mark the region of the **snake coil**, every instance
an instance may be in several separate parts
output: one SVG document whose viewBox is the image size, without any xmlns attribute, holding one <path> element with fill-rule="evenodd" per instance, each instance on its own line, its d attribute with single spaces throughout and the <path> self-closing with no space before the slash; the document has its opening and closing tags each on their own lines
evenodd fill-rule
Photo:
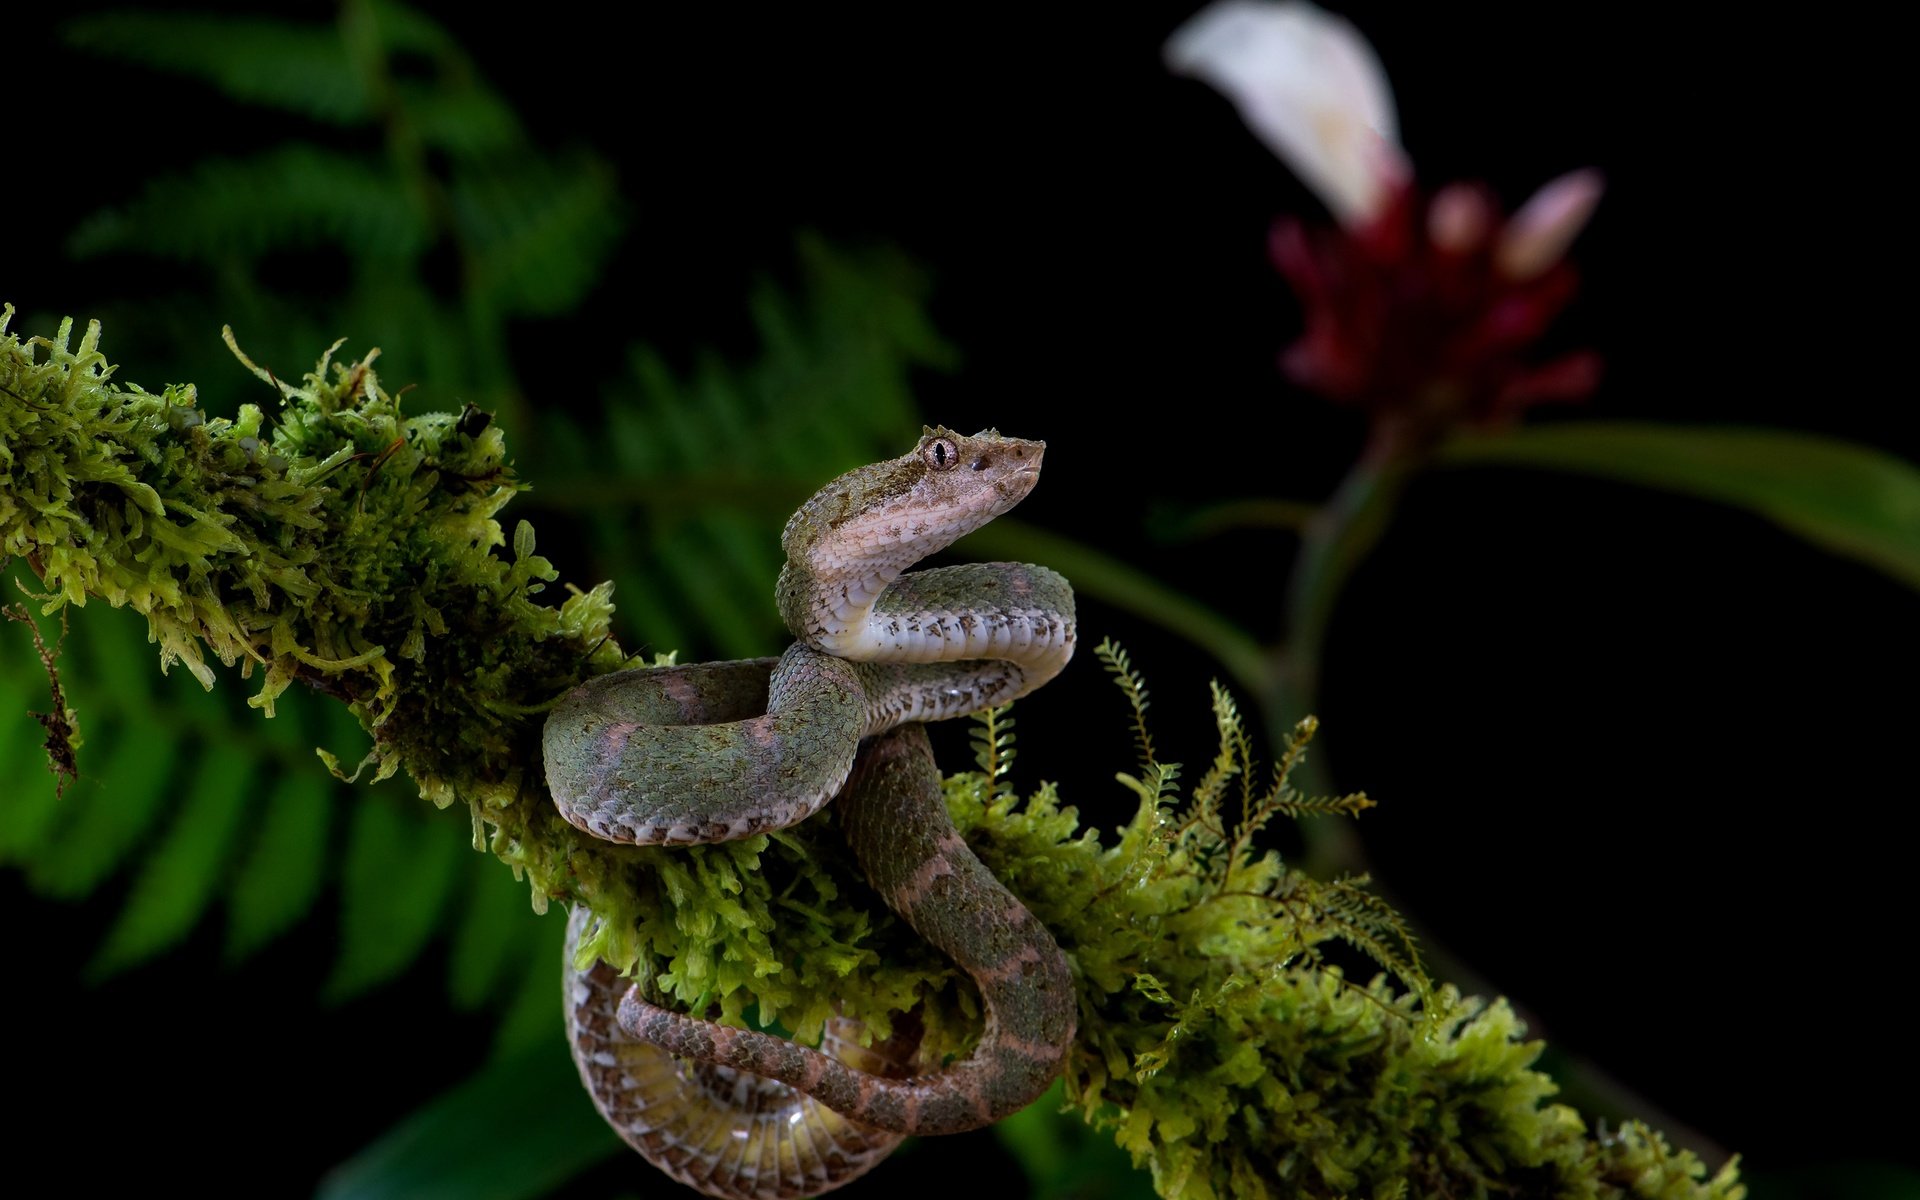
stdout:
<svg viewBox="0 0 1920 1200">
<path fill-rule="evenodd" d="M 976 1129 L 1025 1106 L 1057 1076 L 1075 1031 L 1076 1002 L 1068 960 L 1046 929 L 973 855 L 950 823 L 922 722 L 956 717 L 1015 699 L 1052 678 L 1071 657 L 1075 636 L 1072 588 L 1052 570 L 1019 564 L 975 564 L 905 573 L 907 567 L 1013 507 L 1036 483 L 1045 443 L 929 427 L 909 454 L 843 474 L 807 501 L 786 525 L 776 602 L 796 642 L 779 658 L 621 671 L 591 680 L 557 702 L 544 730 L 544 763 L 558 810 L 594 837 L 643 845 L 725 841 L 800 821 L 838 794 L 843 828 L 860 867 L 883 900 L 976 982 L 987 1016 L 974 1053 L 939 1070 L 915 1072 L 914 1047 L 900 1040 L 863 1049 L 852 1030 L 831 1026 L 820 1050 L 657 1007 L 602 962 L 580 971 L 571 965 L 589 917 L 577 910 L 569 924 L 566 994 L 569 1032 L 580 1075 L 604 1118 L 649 1161 L 712 1197 L 757 1200 L 815 1194 L 849 1182 L 882 1160 L 902 1136 Z"/>
</svg>

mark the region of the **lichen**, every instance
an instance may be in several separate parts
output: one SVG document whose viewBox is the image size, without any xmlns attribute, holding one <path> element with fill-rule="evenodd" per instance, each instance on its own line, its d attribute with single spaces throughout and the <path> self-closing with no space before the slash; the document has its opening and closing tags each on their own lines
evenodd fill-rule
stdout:
<svg viewBox="0 0 1920 1200">
<path fill-rule="evenodd" d="M 536 910 L 555 900 L 589 906 L 599 919 L 583 946 L 687 1004 L 717 1003 L 725 1019 L 777 1021 L 804 1039 L 838 1006 L 885 1036 L 890 1016 L 919 1005 L 936 1048 L 959 1048 L 977 1017 L 972 992 L 860 884 L 828 811 L 791 829 L 724 845 L 672 849 L 619 847 L 582 835 L 555 815 L 540 772 L 539 729 L 547 706 L 582 679 L 628 661 L 610 636 L 611 588 L 572 589 L 556 607 L 537 599 L 557 577 L 522 520 L 509 545 L 498 515 L 519 490 L 501 431 L 482 413 L 406 415 L 365 358 L 340 364 L 330 350 L 297 386 L 247 363 L 273 390 L 278 414 L 245 405 L 234 420 L 206 419 L 189 384 L 153 393 L 115 381 L 92 324 L 74 345 L 69 321 L 50 339 L 8 333 L 12 308 L 0 309 L 0 561 L 23 556 L 40 580 L 43 613 L 102 600 L 143 614 L 163 668 L 178 662 L 211 688 L 218 664 L 261 677 L 253 701 L 271 717 L 275 699 L 296 682 L 348 704 L 372 740 L 355 774 L 406 775 L 438 807 L 465 806 L 475 841 L 527 881 Z M 1185 799 L 1176 767 L 1154 760 L 1142 684 L 1111 647 L 1105 653 L 1131 703 L 1141 754 L 1137 815 L 1110 840 L 1085 829 L 1049 786 L 1022 799 L 1005 786 L 1006 714 L 993 713 L 982 728 L 981 769 L 948 780 L 949 808 L 982 857 L 1054 930 L 1072 959 L 1081 997 L 1080 1035 L 1067 1072 L 1070 1098 L 1135 1156 L 1165 1196 L 1544 1196 L 1740 1197 L 1732 1163 L 1708 1182 L 1698 1161 L 1636 1124 L 1597 1138 L 1553 1093 L 1510 1009 L 1430 988 L 1403 925 L 1355 879 L 1315 883 L 1254 846 L 1254 833 L 1271 817 L 1359 812 L 1365 797 L 1303 798 L 1286 784 L 1313 731 L 1303 726 L 1268 788 L 1254 788 L 1250 742 L 1226 693 L 1214 695 L 1221 753 Z M 1341 938 L 1390 971 L 1364 987 L 1349 982 L 1322 951 Z"/>
</svg>

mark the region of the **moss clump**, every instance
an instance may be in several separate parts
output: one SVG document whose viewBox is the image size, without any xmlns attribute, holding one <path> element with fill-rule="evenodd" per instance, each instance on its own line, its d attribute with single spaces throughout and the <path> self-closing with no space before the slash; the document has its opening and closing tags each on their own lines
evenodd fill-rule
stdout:
<svg viewBox="0 0 1920 1200">
<path fill-rule="evenodd" d="M 1315 730 L 1302 721 L 1266 787 L 1256 786 L 1250 740 L 1230 696 L 1214 687 L 1219 754 L 1188 796 L 1179 796 L 1177 765 L 1156 762 L 1145 719 L 1146 689 L 1116 646 L 1098 648 L 1131 703 L 1142 770 L 1123 779 L 1140 797 L 1137 813 L 1110 844 L 1080 824 L 1049 786 L 1022 800 L 997 785 L 1003 732 L 982 735 L 982 770 L 948 781 L 949 809 L 985 862 L 1036 910 L 1073 959 L 1081 1000 L 1080 1036 L 1066 1078 L 1068 1096 L 1096 1126 L 1109 1128 L 1165 1196 L 1187 1198 L 1503 1197 L 1737 1200 L 1745 1194 L 1731 1161 L 1709 1180 L 1703 1163 L 1637 1123 L 1596 1138 L 1572 1108 L 1546 1102 L 1558 1089 L 1532 1065 L 1541 1053 L 1503 999 L 1487 1002 L 1429 986 L 1400 918 L 1353 880 L 1317 882 L 1287 868 L 1274 852 L 1254 849 L 1254 835 L 1271 817 L 1359 811 L 1370 804 L 1363 795 L 1309 799 L 1287 785 Z M 1333 941 L 1346 941 L 1399 976 L 1400 990 L 1381 976 L 1362 989 L 1320 956 Z"/>
<path fill-rule="evenodd" d="M 0 559 L 24 556 L 43 584 L 43 612 L 98 599 L 145 615 L 163 668 L 179 662 L 211 688 L 215 661 L 262 677 L 253 701 L 271 715 L 274 699 L 296 681 L 347 703 L 373 741 L 359 767 L 380 780 L 404 770 L 435 805 L 469 808 L 476 848 L 488 848 L 529 882 L 536 910 L 556 899 L 587 904 L 604 917 L 586 950 L 651 975 L 685 1003 L 715 998 L 733 1020 L 753 1004 L 803 1034 L 816 1031 L 838 1001 L 881 1026 L 949 971 L 875 902 L 845 899 L 846 861 L 830 824 L 686 852 L 618 847 L 581 835 L 554 814 L 539 765 L 539 730 L 547 706 L 581 679 L 625 664 L 609 633 L 611 587 L 572 592 L 555 608 L 538 600 L 556 574 L 522 520 L 509 545 L 498 514 L 525 485 L 512 472 L 501 430 L 477 411 L 406 416 L 373 370 L 377 351 L 349 364 L 325 354 L 297 387 L 244 360 L 277 395 L 277 417 L 247 404 L 235 420 L 206 419 L 189 384 L 154 393 L 116 382 L 93 323 L 75 344 L 70 321 L 50 339 L 9 333 L 10 307 L 0 313 Z"/>
<path fill-rule="evenodd" d="M 179 662 L 212 687 L 213 660 L 263 675 L 254 701 L 265 710 L 295 681 L 347 703 L 373 741 L 361 764 L 382 779 L 404 769 L 437 806 L 466 805 L 475 838 L 528 881 L 537 910 L 555 899 L 588 905 L 600 918 L 582 949 L 649 977 L 684 1004 L 716 1003 L 734 1021 L 751 1005 L 807 1038 L 836 1005 L 885 1034 L 889 1016 L 920 1003 L 937 1048 L 962 1044 L 972 993 L 854 879 L 829 811 L 790 830 L 725 845 L 669 850 L 611 846 L 580 834 L 554 814 L 538 762 L 544 710 L 580 679 L 624 664 L 609 635 L 610 589 L 575 590 L 556 608 L 535 599 L 557 577 L 521 521 L 509 546 L 497 515 L 519 490 L 500 432 L 481 413 L 404 415 L 365 359 L 346 365 L 326 354 L 297 387 L 252 367 L 277 394 L 277 420 L 248 405 L 234 421 L 205 419 L 185 384 L 156 394 L 115 383 L 92 324 L 75 346 L 69 322 L 51 338 L 17 338 L 0 308 L 0 562 L 21 555 L 41 580 L 43 612 L 100 599 L 144 614 L 163 666 Z M 1312 731 L 1303 726 L 1268 788 L 1254 788 L 1250 743 L 1229 698 L 1216 691 L 1221 753 L 1184 801 L 1176 767 L 1155 761 L 1145 719 L 1145 689 L 1115 649 L 1104 654 L 1131 700 L 1142 760 L 1137 814 L 1109 846 L 1045 788 L 1023 800 L 1004 789 L 1005 713 L 982 725 L 982 770 L 949 781 L 949 807 L 984 859 L 1053 928 L 1073 960 L 1081 996 L 1080 1036 L 1068 1070 L 1069 1094 L 1093 1122 L 1111 1129 L 1167 1196 L 1616 1196 L 1735 1199 L 1742 1194 L 1731 1164 L 1709 1181 L 1698 1162 L 1637 1125 L 1595 1138 L 1531 1065 L 1537 1055 L 1507 1008 L 1431 990 L 1400 920 L 1353 880 L 1314 883 L 1253 848 L 1253 834 L 1272 817 L 1360 811 L 1366 797 L 1302 798 L 1285 784 Z M 1336 938 L 1354 944 L 1412 989 L 1350 985 L 1320 954 Z M 1230 825 L 1222 806 L 1237 790 L 1242 808 Z"/>
</svg>

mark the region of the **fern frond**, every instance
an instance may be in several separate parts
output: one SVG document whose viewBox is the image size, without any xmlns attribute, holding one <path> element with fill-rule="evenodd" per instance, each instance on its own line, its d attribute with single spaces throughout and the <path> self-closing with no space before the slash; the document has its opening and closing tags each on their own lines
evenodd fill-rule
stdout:
<svg viewBox="0 0 1920 1200">
<path fill-rule="evenodd" d="M 492 307 L 506 314 L 548 316 L 573 310 L 600 276 L 601 266 L 624 231 L 623 207 L 612 172 L 590 160 L 561 165 L 519 163 L 512 172 L 476 169 L 454 182 L 451 192 L 453 211 L 473 260 L 467 286 Z"/>
<path fill-rule="evenodd" d="M 228 897 L 226 952 L 230 962 L 247 958 L 289 930 L 312 911 L 324 883 L 333 813 L 326 777 L 312 769 L 288 774 L 260 800 L 265 811 L 237 863 Z"/>
<path fill-rule="evenodd" d="M 345 125 L 366 121 L 371 115 L 371 100 L 336 31 L 328 26 L 299 24 L 268 18 L 121 11 L 90 15 L 67 23 L 63 37 L 74 47 L 109 58 L 203 80 L 227 96 L 243 103 L 276 108 L 330 124 Z"/>
<path fill-rule="evenodd" d="M 461 868 L 479 860 L 462 841 L 434 823 L 413 820 L 402 795 L 381 796 L 365 792 L 352 803 L 343 869 L 340 953 L 324 991 L 330 1000 L 344 1000 L 394 976 L 411 963 L 440 927 L 461 876 Z"/>
<path fill-rule="evenodd" d="M 684 649 L 698 657 L 747 657 L 770 652 L 787 638 L 765 594 L 782 561 L 777 534 L 781 522 L 820 481 L 858 465 L 899 454 L 903 432 L 919 425 L 909 390 L 912 371 L 949 362 L 950 351 L 927 331 L 923 280 L 894 254 L 840 252 L 809 236 L 798 243 L 802 282 L 796 295 L 762 284 L 750 304 L 762 345 L 757 359 L 740 368 L 706 355 L 691 373 L 676 373 L 659 353 L 642 347 L 630 357 L 631 386 L 611 399 L 603 418 L 606 435 L 590 437 L 576 426 L 563 425 L 548 444 L 557 482 L 536 492 L 536 500 L 584 514 L 598 558 L 593 571 L 613 577 L 639 644 Z"/>
<path fill-rule="evenodd" d="M 413 81 L 396 81 L 397 95 L 423 145 L 442 152 L 457 163 L 485 164 L 510 156 L 525 145 L 525 134 L 515 113 L 499 95 L 471 80 L 462 85 L 421 86 Z"/>
<path fill-rule="evenodd" d="M 256 779 L 257 763 L 235 762 L 204 754 L 183 782 L 181 807 L 162 836 L 142 853 L 126 907 L 108 933 L 90 968 L 95 977 L 110 975 L 145 960 L 183 940 L 216 897 L 223 865 L 237 840 L 246 814 L 249 789 Z"/>
<path fill-rule="evenodd" d="M 207 80 L 244 103 L 270 105 L 385 136 L 357 138 L 369 151 L 332 150 L 287 140 L 243 160 L 200 160 L 84 220 L 69 242 L 79 256 L 125 252 L 203 268 L 170 293 L 130 303 L 118 320 L 145 333 L 162 369 L 189 375 L 192 364 L 166 359 L 240 313 L 247 314 L 250 344 L 280 372 L 347 328 L 396 349 L 387 365 L 401 378 L 431 381 L 438 408 L 478 404 L 514 428 L 523 454 L 538 441 L 508 354 L 514 317 L 559 314 L 576 305 L 599 277 L 625 224 L 610 170 L 589 155 L 553 156 L 534 143 L 457 43 L 437 22 L 392 0 L 354 0 L 335 23 L 313 23 L 120 13 L 74 22 L 68 36 L 77 47 Z M 286 251 L 337 250 L 345 263 L 328 262 L 298 289 L 285 286 Z M 451 282 L 433 252 L 441 248 L 462 274 Z M 293 138 L 311 132 L 289 124 Z"/>
<path fill-rule="evenodd" d="M 25 713 L 44 704 L 46 680 L 22 648 L 0 642 L 0 777 L 14 781 L 0 804 L 0 862 L 18 863 L 35 892 L 74 901 L 129 879 L 128 899 L 94 955 L 94 976 L 117 974 L 168 951 L 210 920 L 224 919 L 228 959 L 245 960 L 314 914 L 336 870 L 358 884 L 379 880 L 357 899 L 343 892 L 342 943 L 333 974 L 334 995 L 345 996 L 381 984 L 412 965 L 426 939 L 457 930 L 448 988 L 463 1008 L 500 1003 L 520 994 L 522 983 L 496 961 L 531 946 L 535 930 L 523 887 L 480 855 L 465 852 L 430 815 L 396 795 L 365 794 L 328 780 L 313 762 L 313 743 L 351 746 L 365 737 L 343 707 L 284 695 L 269 722 L 222 693 L 206 693 L 188 677 L 156 674 L 143 623 L 131 611 L 89 611 L 69 641 L 61 672 L 95 736 L 82 776 L 62 799 L 40 762 L 39 727 Z M 333 831 L 355 805 L 375 807 L 390 820 L 350 842 L 343 865 Z M 401 950 L 379 947 L 396 928 L 404 935 Z"/>
<path fill-rule="evenodd" d="M 185 262 L 245 262 L 278 250 L 340 247 L 362 259 L 393 260 L 421 254 L 431 237 L 427 218 L 398 177 L 363 157 L 293 143 L 247 159 L 206 159 L 180 174 L 153 179 L 125 205 L 93 215 L 81 224 L 69 242 L 71 252 L 83 258 L 113 252 L 132 252 Z"/>
</svg>

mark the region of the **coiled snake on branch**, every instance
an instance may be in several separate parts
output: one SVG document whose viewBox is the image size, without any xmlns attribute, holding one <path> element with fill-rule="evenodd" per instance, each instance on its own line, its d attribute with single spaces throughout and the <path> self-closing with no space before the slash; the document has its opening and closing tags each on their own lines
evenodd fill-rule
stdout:
<svg viewBox="0 0 1920 1200">
<path fill-rule="evenodd" d="M 1051 679 L 1071 657 L 1075 637 L 1073 595 L 1066 580 L 1044 567 L 999 563 L 903 571 L 1013 507 L 1036 483 L 1045 443 L 929 427 L 909 455 L 850 471 L 809 499 L 786 525 L 776 602 L 796 642 L 779 658 L 621 671 L 591 680 L 559 701 L 544 728 L 544 759 L 554 801 L 567 820 L 596 837 L 634 844 L 683 844 L 729 840 L 798 822 L 838 794 L 840 820 L 859 866 L 883 900 L 976 982 L 987 1016 L 973 1054 L 942 1069 L 915 1074 L 912 1036 L 864 1049 L 847 1023 L 830 1024 L 820 1050 L 658 1008 L 604 963 L 576 972 L 571 961 L 589 915 L 577 908 L 569 925 L 566 1008 L 574 1058 L 598 1109 L 621 1136 L 661 1169 L 711 1196 L 758 1200 L 816 1194 L 852 1180 L 876 1164 L 907 1134 L 953 1133 L 984 1126 L 1027 1105 L 1058 1075 L 1075 1031 L 1076 1001 L 1067 959 L 1046 929 L 973 855 L 951 825 L 922 722 L 964 715 L 1015 699 Z"/>
</svg>

